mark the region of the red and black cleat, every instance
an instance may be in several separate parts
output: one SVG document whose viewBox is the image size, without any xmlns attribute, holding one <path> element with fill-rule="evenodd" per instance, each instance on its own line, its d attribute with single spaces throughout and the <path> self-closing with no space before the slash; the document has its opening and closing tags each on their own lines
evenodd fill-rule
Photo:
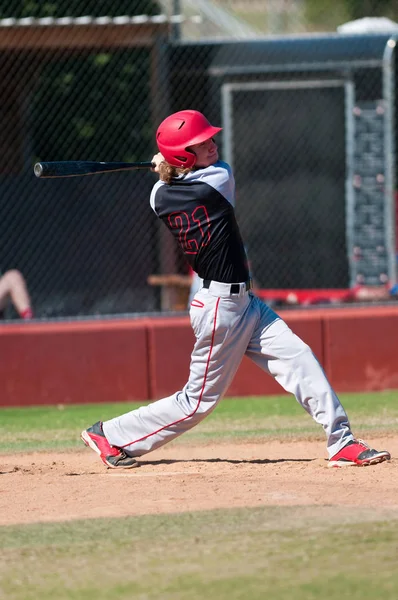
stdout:
<svg viewBox="0 0 398 600">
<path fill-rule="evenodd" d="M 115 446 L 110 445 L 102 429 L 102 422 L 97 422 L 92 426 L 85 430 L 81 434 L 81 438 L 84 443 L 98 454 L 105 465 L 110 468 L 115 469 L 124 469 L 138 467 L 139 463 L 132 457 L 128 456 L 124 450 Z"/>
<path fill-rule="evenodd" d="M 391 454 L 387 451 L 378 451 L 369 447 L 366 443 L 361 440 L 352 440 L 330 459 L 328 465 L 330 467 L 361 466 L 365 466 L 379 463 L 391 459 Z"/>
</svg>

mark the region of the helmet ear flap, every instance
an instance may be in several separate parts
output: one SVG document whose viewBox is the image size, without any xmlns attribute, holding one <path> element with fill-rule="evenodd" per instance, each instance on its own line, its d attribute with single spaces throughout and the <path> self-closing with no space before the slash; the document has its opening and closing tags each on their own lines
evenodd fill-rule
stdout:
<svg viewBox="0 0 398 600">
<path fill-rule="evenodd" d="M 187 149 L 183 148 L 178 148 L 173 147 L 166 142 L 160 140 L 158 135 L 157 140 L 157 145 L 159 150 L 162 154 L 166 162 L 168 162 L 171 166 L 183 168 L 191 168 L 195 165 L 196 159 L 196 155 L 191 151 Z"/>
<path fill-rule="evenodd" d="M 190 163 L 191 160 L 194 160 L 192 167 L 195 163 L 197 158 L 195 153 L 187 148 L 185 151 L 185 155 L 183 156 L 175 156 L 174 158 L 184 164 L 180 165 L 183 166 L 187 163 Z"/>
</svg>

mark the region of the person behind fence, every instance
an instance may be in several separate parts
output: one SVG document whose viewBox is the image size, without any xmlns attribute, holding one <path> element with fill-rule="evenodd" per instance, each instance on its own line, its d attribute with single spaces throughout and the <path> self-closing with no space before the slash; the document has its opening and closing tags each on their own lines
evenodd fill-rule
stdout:
<svg viewBox="0 0 398 600">
<path fill-rule="evenodd" d="M 222 128 L 211 125 L 203 114 L 194 110 L 183 110 L 169 116 L 158 127 L 156 137 L 159 152 L 153 157 L 154 171 L 160 175 L 150 194 L 150 206 L 178 242 L 191 267 L 204 282 L 196 293 L 190 307 L 190 320 L 196 339 L 192 353 L 188 380 L 185 386 L 171 395 L 111 419 L 97 422 L 80 433 L 83 442 L 97 453 L 106 466 L 112 468 L 131 468 L 139 465 L 136 459 L 166 444 L 198 424 L 213 411 L 229 387 L 245 354 L 281 385 L 284 390 L 294 395 L 301 406 L 323 429 L 326 436 L 329 467 L 370 465 L 391 459 L 389 451 L 376 451 L 354 436 L 346 412 L 310 347 L 291 331 L 283 319 L 253 293 L 244 246 L 233 208 L 235 189 L 234 177 L 230 166 L 219 159 L 215 137 Z"/>
<path fill-rule="evenodd" d="M 27 320 L 33 318 L 33 312 L 30 297 L 25 279 L 20 271 L 16 269 L 10 269 L 0 276 L 0 318 L 4 318 L 6 309 L 10 302 L 11 302 L 21 319 Z"/>
</svg>

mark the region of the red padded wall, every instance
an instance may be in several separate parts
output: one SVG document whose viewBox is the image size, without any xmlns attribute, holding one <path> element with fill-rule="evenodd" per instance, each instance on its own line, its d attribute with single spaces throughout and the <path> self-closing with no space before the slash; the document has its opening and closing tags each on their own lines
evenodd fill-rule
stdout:
<svg viewBox="0 0 398 600">
<path fill-rule="evenodd" d="M 26 323 L 0 326 L 0 405 L 5 406 L 84 403 L 95 402 L 141 400 L 149 399 L 148 350 L 146 321 L 118 321 L 78 322 L 73 323 L 45 324 Z"/>
<path fill-rule="evenodd" d="M 189 374 L 190 357 L 195 339 L 190 323 L 189 317 L 174 317 L 176 318 L 153 319 L 148 324 L 149 329 L 150 363 L 150 391 L 151 397 L 157 399 L 171 394 L 181 389 L 186 382 Z"/>
<path fill-rule="evenodd" d="M 331 311 L 324 316 L 325 326 L 324 334 L 325 364 L 332 385 L 339 391 L 365 391 L 389 389 L 398 389 L 398 307 L 392 307 L 363 308 L 356 311 L 348 310 Z"/>
<path fill-rule="evenodd" d="M 5 406 L 151 400 L 169 395 L 180 389 L 187 381 L 194 336 L 187 316 L 175 317 L 51 323 L 27 323 L 5 324 L 0 327 L 0 405 Z M 376 308 L 316 309 L 301 311 L 284 311 L 282 315 L 292 330 L 308 343 L 320 361 L 336 391 L 360 391 L 389 389 L 398 389 L 398 306 Z M 237 396 L 281 394 L 283 390 L 271 377 L 264 373 L 248 359 L 244 358 L 227 394 Z"/>
</svg>

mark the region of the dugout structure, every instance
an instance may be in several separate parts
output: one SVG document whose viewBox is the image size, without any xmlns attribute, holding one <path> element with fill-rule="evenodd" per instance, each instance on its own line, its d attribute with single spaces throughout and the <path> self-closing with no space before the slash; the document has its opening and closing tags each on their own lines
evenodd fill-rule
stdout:
<svg viewBox="0 0 398 600">
<path fill-rule="evenodd" d="M 395 205 L 396 173 L 396 36 L 383 34 L 335 35 L 272 38 L 253 41 L 175 44 L 168 49 L 171 108 L 175 111 L 187 106 L 204 111 L 211 120 L 225 127 L 221 136 L 223 158 L 233 165 L 237 184 L 237 211 L 257 281 L 261 288 L 347 288 L 357 285 L 380 285 L 396 282 L 396 228 Z"/>
<path fill-rule="evenodd" d="M 152 241 L 156 231 L 148 201 L 153 179 L 140 173 L 40 181 L 33 175 L 33 166 L 36 161 L 85 159 L 102 160 L 144 160 L 153 156 L 152 124 L 160 121 L 158 84 L 162 79 L 161 52 L 157 48 L 167 41 L 173 24 L 163 15 L 143 16 L 105 17 L 0 19 L 0 92 L 2 109 L 0 113 L 1 139 L 0 189 L 2 202 L 0 270 L 19 268 L 27 279 L 36 315 L 43 318 L 116 314 L 154 309 L 155 301 L 153 292 L 146 282 L 147 275 L 154 271 L 158 261 Z M 119 130 L 108 123 L 111 114 L 113 123 L 120 122 Z M 115 71 L 120 80 L 115 85 Z M 120 134 L 125 131 L 124 143 Z"/>
</svg>

